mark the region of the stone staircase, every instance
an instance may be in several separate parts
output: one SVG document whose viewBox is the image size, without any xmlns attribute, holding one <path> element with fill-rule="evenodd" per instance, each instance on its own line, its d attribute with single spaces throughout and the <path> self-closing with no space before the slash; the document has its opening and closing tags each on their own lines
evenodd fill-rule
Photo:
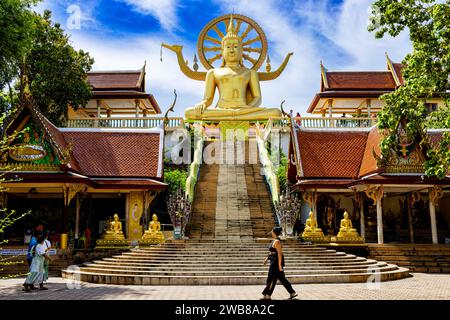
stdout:
<svg viewBox="0 0 450 320">
<path fill-rule="evenodd" d="M 390 263 L 394 263 L 400 266 L 411 269 L 415 272 L 440 273 L 450 273 L 450 246 L 441 244 L 385 244 L 381 245 L 375 244 L 368 244 L 369 253 L 369 257 L 382 260 Z"/>
<path fill-rule="evenodd" d="M 104 284 L 143 285 L 244 285 L 249 284 L 264 285 L 267 277 L 268 267 L 262 264 L 268 253 L 268 246 L 271 241 L 269 233 L 275 223 L 271 198 L 257 161 L 250 161 L 247 151 L 242 164 L 203 164 L 201 168 L 194 201 L 191 221 L 187 228 L 188 240 L 171 241 L 151 247 L 134 248 L 127 252 L 107 258 L 84 263 L 78 267 L 68 268 L 62 271 L 63 278 Z M 395 280 L 409 276 L 409 270 L 395 265 L 364 258 L 313 245 L 299 243 L 296 239 L 284 242 L 283 248 L 286 262 L 285 272 L 291 283 L 340 283 Z M 242 151 L 236 150 L 240 158 L 244 155 Z M 246 142 L 246 151 L 250 143 Z"/>
<path fill-rule="evenodd" d="M 256 142 L 252 138 L 243 145 L 235 145 L 235 159 L 242 157 L 243 163 L 228 164 L 225 160 L 222 164 L 205 164 L 201 166 L 199 179 L 196 188 L 196 196 L 194 200 L 191 222 L 187 229 L 187 234 L 190 239 L 216 240 L 251 240 L 255 238 L 265 238 L 270 237 L 270 232 L 275 223 L 272 203 L 268 187 L 261 173 L 261 168 L 258 159 L 256 152 Z M 228 157 L 230 153 L 222 152 Z M 245 145 L 245 151 L 241 149 Z"/>
<path fill-rule="evenodd" d="M 203 164 L 200 170 L 199 179 L 196 186 L 196 194 L 192 209 L 191 221 L 190 222 L 186 229 L 186 233 L 190 238 L 197 239 L 214 239 L 215 235 L 215 222 L 217 191 L 217 183 L 219 168 L 218 164 L 207 165 Z"/>
<path fill-rule="evenodd" d="M 213 242 L 189 240 L 185 242 L 171 242 L 147 248 L 136 248 L 124 253 L 100 260 L 85 263 L 78 268 L 70 268 L 62 271 L 63 278 L 80 280 L 94 283 L 134 285 L 242 285 L 251 284 L 264 285 L 266 280 L 268 267 L 261 264 L 267 255 L 269 241 L 223 241 L 217 240 Z M 289 241 L 283 244 L 286 263 L 285 271 L 288 278 L 292 283 L 340 283 L 395 280 L 409 276 L 408 269 L 403 268 L 390 264 L 360 257 L 312 245 L 301 244 L 296 241 Z"/>
</svg>

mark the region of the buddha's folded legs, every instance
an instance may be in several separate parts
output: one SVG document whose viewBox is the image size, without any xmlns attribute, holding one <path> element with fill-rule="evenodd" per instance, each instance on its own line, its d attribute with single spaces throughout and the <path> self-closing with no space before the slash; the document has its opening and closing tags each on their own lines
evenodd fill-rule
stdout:
<svg viewBox="0 0 450 320">
<path fill-rule="evenodd" d="M 248 108 L 236 109 L 216 109 L 206 110 L 200 115 L 196 113 L 194 108 L 190 108 L 186 109 L 185 114 L 185 118 L 192 120 L 219 120 L 217 121 L 228 120 L 236 121 L 265 120 L 275 117 L 281 117 L 281 111 L 276 108 L 252 108 Z"/>
</svg>

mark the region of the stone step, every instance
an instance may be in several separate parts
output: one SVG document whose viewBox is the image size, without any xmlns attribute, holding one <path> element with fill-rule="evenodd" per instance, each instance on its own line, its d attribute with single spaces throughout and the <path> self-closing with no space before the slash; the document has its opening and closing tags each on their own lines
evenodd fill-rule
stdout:
<svg viewBox="0 0 450 320">
<path fill-rule="evenodd" d="M 135 271 L 158 271 L 162 272 L 169 271 L 194 271 L 198 272 L 209 271 L 237 271 L 235 272 L 244 271 L 256 271 L 267 272 L 267 267 L 259 266 L 242 266 L 237 268 L 233 268 L 224 266 L 219 267 L 201 266 L 190 266 L 192 267 L 185 266 L 181 267 L 157 266 L 147 267 L 149 266 L 121 265 L 94 263 L 86 263 L 83 265 L 89 268 L 98 268 L 121 269 Z M 290 265 L 286 267 L 286 270 L 308 271 L 315 270 L 337 270 L 360 269 L 374 269 L 374 268 L 387 266 L 387 263 L 381 262 L 370 264 L 353 264 L 338 266 L 323 265 L 309 266 L 304 266 Z"/>
<path fill-rule="evenodd" d="M 196 257 L 188 258 L 184 258 L 182 261 L 185 263 L 204 263 L 217 262 L 222 261 L 223 263 L 230 262 L 238 262 L 242 261 L 242 264 L 259 263 L 265 259 L 265 255 L 260 257 L 254 257 L 243 260 L 242 257 L 234 257 L 225 259 L 222 257 L 210 257 L 200 258 Z M 105 258 L 105 261 L 136 261 L 134 262 L 143 261 L 158 261 L 162 263 L 166 263 L 174 261 L 178 261 L 182 258 L 174 256 L 165 258 L 163 257 L 153 257 L 155 258 L 147 257 L 125 257 Z M 343 256 L 341 257 L 305 257 L 301 259 L 308 262 L 313 261 L 323 262 L 325 263 L 330 262 L 353 261 L 357 258 L 354 257 Z M 285 258 L 286 265 L 291 262 L 298 261 L 298 259 L 290 258 Z"/>
<path fill-rule="evenodd" d="M 113 265 L 128 266 L 155 267 L 159 267 L 164 266 L 178 268 L 189 268 L 193 267 L 198 268 L 202 268 L 206 265 L 199 265 L 189 264 L 177 262 L 167 263 L 163 264 L 151 262 L 138 262 L 116 261 L 93 261 L 92 263 L 98 264 Z M 374 260 L 367 260 L 357 260 L 349 262 L 341 262 L 327 263 L 325 266 L 329 266 L 334 267 L 334 266 L 363 265 L 372 265 L 378 263 L 386 263 L 384 262 L 378 262 Z M 256 264 L 229 263 L 210 263 L 205 266 L 209 268 L 215 267 L 222 268 L 222 267 L 231 268 L 254 268 Z M 289 265 L 291 267 L 311 267 L 324 266 L 323 263 L 317 262 L 290 262 Z"/>
<path fill-rule="evenodd" d="M 105 268 L 99 267 L 85 267 L 83 271 L 93 273 L 100 273 L 128 275 L 146 275 L 151 276 L 157 275 L 190 276 L 223 276 L 227 275 L 244 276 L 248 276 L 267 275 L 267 268 L 252 271 L 246 270 L 223 270 L 225 271 L 215 270 L 187 271 L 179 270 L 166 270 L 162 271 L 158 270 L 134 270 L 127 268 L 113 268 L 109 267 Z M 367 272 L 372 272 L 375 270 L 378 272 L 382 272 L 395 271 L 398 266 L 385 264 L 379 266 L 360 268 L 324 269 L 326 268 L 318 269 L 301 269 L 285 268 L 285 272 L 286 276 L 303 274 L 302 275 L 328 274 L 333 273 L 346 274 L 366 271 Z"/>
<path fill-rule="evenodd" d="M 69 279 L 104 284 L 137 285 L 249 285 L 253 284 L 262 285 L 266 283 L 267 275 L 255 276 L 217 276 L 213 277 L 207 276 L 152 276 L 132 275 L 106 274 L 101 274 L 79 271 L 67 272 L 67 270 L 63 270 L 63 277 Z M 367 282 L 368 279 L 375 279 L 378 281 L 390 281 L 404 278 L 409 276 L 409 270 L 404 268 L 397 268 L 399 269 L 387 272 L 377 272 L 373 273 L 359 272 L 349 274 L 291 275 L 289 277 L 290 282 L 294 284 L 305 283 L 340 283 Z"/>
</svg>

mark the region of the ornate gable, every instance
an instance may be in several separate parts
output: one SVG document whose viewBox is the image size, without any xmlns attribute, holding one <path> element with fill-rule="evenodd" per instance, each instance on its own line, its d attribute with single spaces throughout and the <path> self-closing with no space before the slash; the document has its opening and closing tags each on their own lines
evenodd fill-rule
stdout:
<svg viewBox="0 0 450 320">
<path fill-rule="evenodd" d="M 418 138 L 409 136 L 405 128 L 407 124 L 406 120 L 402 119 L 399 123 L 396 134 L 396 142 L 395 147 L 391 148 L 389 157 L 384 162 L 383 160 L 381 165 L 386 173 L 424 173 L 424 163 L 426 159 L 422 151 L 419 146 Z"/>
<path fill-rule="evenodd" d="M 61 166 L 67 162 L 63 150 L 52 137 L 51 134 L 43 124 L 39 116 L 40 114 L 30 106 L 24 106 L 11 121 L 8 126 L 5 133 L 9 138 L 9 150 L 3 151 L 0 155 L 0 167 L 4 170 L 27 171 L 61 171 Z"/>
</svg>

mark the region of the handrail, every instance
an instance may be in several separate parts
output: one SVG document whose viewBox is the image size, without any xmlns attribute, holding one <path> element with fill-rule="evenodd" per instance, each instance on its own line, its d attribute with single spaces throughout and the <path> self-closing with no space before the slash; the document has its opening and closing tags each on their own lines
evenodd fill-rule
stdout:
<svg viewBox="0 0 450 320">
<path fill-rule="evenodd" d="M 376 124 L 376 118 L 362 117 L 293 117 L 294 122 L 301 127 L 306 128 L 369 128 Z"/>
<path fill-rule="evenodd" d="M 194 137 L 198 137 L 195 142 L 194 149 L 194 155 L 193 160 L 189 167 L 189 173 L 188 177 L 186 181 L 186 187 L 185 192 L 187 197 L 192 204 L 194 200 L 195 191 L 195 187 L 198 179 L 200 167 L 202 161 L 203 147 L 204 142 L 203 133 L 203 126 L 195 124 L 194 127 Z"/>
<path fill-rule="evenodd" d="M 272 124 L 270 120 L 265 130 L 261 130 L 257 125 L 256 130 L 256 139 L 260 160 L 263 170 L 266 181 L 268 183 L 272 198 L 272 201 L 275 205 L 279 200 L 280 190 L 278 178 L 271 160 L 265 145 L 265 139 L 270 131 L 273 124 Z"/>
<path fill-rule="evenodd" d="M 68 127 L 77 128 L 149 128 L 161 125 L 164 121 L 164 117 L 86 117 L 84 118 L 76 118 L 68 120 Z M 376 124 L 376 118 L 362 117 L 294 117 L 293 119 L 296 124 L 303 128 L 334 128 L 338 129 L 359 128 L 369 128 Z M 274 127 L 280 127 L 284 128 L 290 126 L 290 118 L 286 117 L 278 117 L 267 120 L 249 121 L 252 126 L 261 125 L 267 125 L 270 121 Z M 192 124 L 198 122 L 193 120 L 186 120 L 181 117 L 168 117 L 168 128 L 176 128 L 183 127 L 187 124 Z M 222 122 L 227 122 L 227 120 L 215 121 L 217 120 L 202 120 L 201 124 L 212 125 Z"/>
<path fill-rule="evenodd" d="M 150 128 L 160 126 L 164 121 L 164 117 L 94 117 L 88 117 L 86 118 L 79 118 L 69 119 L 67 123 L 67 127 L 74 128 Z M 181 117 L 170 117 L 168 123 L 168 128 L 184 127 L 184 119 Z"/>
</svg>

